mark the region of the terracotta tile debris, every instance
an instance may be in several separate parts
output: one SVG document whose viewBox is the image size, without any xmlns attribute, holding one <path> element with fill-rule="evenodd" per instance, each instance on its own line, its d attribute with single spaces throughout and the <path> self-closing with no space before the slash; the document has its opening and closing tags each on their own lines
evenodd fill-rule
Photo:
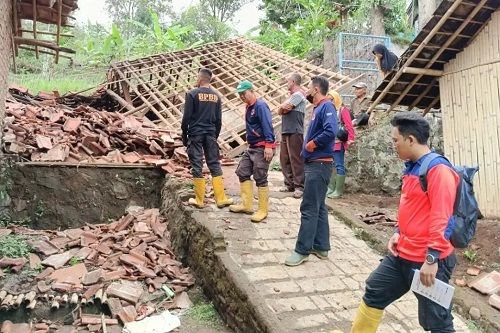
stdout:
<svg viewBox="0 0 500 333">
<path fill-rule="evenodd" d="M 490 305 L 498 310 L 500 310 L 500 295 L 493 294 L 495 295 L 491 295 L 489 299 L 489 303 Z"/>
<path fill-rule="evenodd" d="M 62 267 L 69 261 L 70 261 L 73 256 L 73 255 L 70 251 L 66 251 L 66 252 L 59 254 L 55 254 L 42 261 L 42 265 L 47 266 L 53 267 L 54 269 L 58 269 Z"/>
<path fill-rule="evenodd" d="M 30 253 L 29 256 L 29 261 L 31 270 L 32 269 L 37 269 L 41 264 L 41 260 L 38 255 L 34 253 Z"/>
<path fill-rule="evenodd" d="M 477 276 L 481 273 L 481 269 L 478 267 L 472 266 L 467 269 L 466 273 L 471 276 Z"/>
<path fill-rule="evenodd" d="M 480 275 L 475 279 L 469 283 L 469 286 L 483 294 L 487 295 L 491 295 L 497 293 L 500 289 L 500 272 L 496 271 L 493 271 L 489 273 L 484 273 Z"/>
<path fill-rule="evenodd" d="M 106 293 L 108 296 L 115 297 L 133 304 L 137 304 L 143 292 L 143 290 L 120 284 L 114 283 L 107 288 Z"/>
<path fill-rule="evenodd" d="M 178 261 L 173 253 L 167 230 L 167 222 L 160 213 L 159 209 L 145 209 L 141 207 L 131 207 L 125 215 L 110 224 L 88 224 L 82 227 L 59 231 L 32 230 L 22 227 L 14 227 L 5 229 L 15 234 L 30 235 L 32 250 L 29 263 L 45 265 L 45 269 L 37 275 L 29 288 L 35 292 L 31 294 L 25 294 L 20 304 L 32 309 L 38 304 L 48 303 L 60 308 L 69 303 L 74 304 L 92 302 L 96 304 L 108 303 L 112 314 L 112 319 L 108 318 L 105 322 L 115 323 L 119 321 L 126 323 L 152 315 L 139 309 L 155 308 L 155 304 L 150 303 L 148 292 L 164 293 L 164 288 L 174 291 L 175 295 L 163 308 L 183 309 L 192 305 L 185 290 L 194 285 L 195 280 L 188 270 Z M 0 267 L 16 267 L 28 261 L 23 258 L 1 258 Z M 0 295 L 3 309 L 15 308 L 18 295 Z M 80 325 L 101 325 L 100 317 L 84 315 L 80 318 Z"/>
<path fill-rule="evenodd" d="M 18 154 L 28 161 L 39 162 L 57 162 L 103 164 L 118 163 L 131 163 L 146 164 L 161 168 L 167 172 L 181 178 L 191 178 L 187 153 L 183 146 L 179 131 L 172 131 L 154 123 L 145 116 L 138 117 L 114 112 L 101 111 L 89 106 L 89 97 L 78 95 L 64 96 L 54 99 L 51 93 L 34 96 L 29 94 L 25 88 L 11 84 L 10 95 L 6 103 L 6 113 L 4 139 L 4 149 L 7 153 Z M 233 159 L 221 157 L 221 164 L 232 165 L 236 163 Z M 204 168 L 204 172 L 208 172 L 208 168 Z M 46 96 L 52 96 L 48 101 Z"/>
<path fill-rule="evenodd" d="M 395 226 L 398 220 L 394 217 L 387 216 L 387 215 L 381 212 L 373 212 L 375 213 L 357 214 L 363 222 L 367 223 L 368 224 L 376 224 L 388 226 Z"/>
</svg>

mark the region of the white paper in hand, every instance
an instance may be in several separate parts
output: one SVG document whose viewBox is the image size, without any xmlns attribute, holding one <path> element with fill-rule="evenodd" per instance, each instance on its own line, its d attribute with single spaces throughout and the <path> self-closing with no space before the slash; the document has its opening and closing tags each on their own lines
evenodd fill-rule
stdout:
<svg viewBox="0 0 500 333">
<path fill-rule="evenodd" d="M 427 287 L 422 284 L 420 280 L 420 271 L 415 269 L 415 273 L 412 282 L 410 290 L 423 296 L 431 300 L 445 308 L 449 310 L 455 289 L 452 285 L 447 284 L 440 280 L 436 279 L 434 285 L 430 287 Z"/>
</svg>

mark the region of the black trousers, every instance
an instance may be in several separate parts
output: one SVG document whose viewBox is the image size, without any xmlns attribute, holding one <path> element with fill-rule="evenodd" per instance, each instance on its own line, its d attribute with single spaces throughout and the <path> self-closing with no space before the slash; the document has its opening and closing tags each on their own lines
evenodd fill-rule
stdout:
<svg viewBox="0 0 500 333">
<path fill-rule="evenodd" d="M 194 178 L 203 178 L 203 156 L 205 157 L 206 163 L 213 177 L 222 176 L 222 171 L 219 156 L 219 146 L 215 137 L 211 135 L 202 135 L 198 136 L 190 136 L 188 140 L 187 151 L 191 166 L 191 172 Z"/>
<path fill-rule="evenodd" d="M 363 297 L 364 303 L 370 307 L 378 309 L 384 309 L 409 291 L 412 282 L 415 269 L 421 269 L 422 263 L 414 262 L 399 258 L 387 255 L 381 261 L 378 267 L 371 273 L 366 282 L 366 289 Z M 453 324 L 453 317 L 451 313 L 451 307 L 447 309 L 419 294 L 415 294 L 418 300 L 418 310 L 419 322 L 424 330 L 434 333 L 451 333 L 455 332 Z M 446 258 L 439 260 L 436 278 L 446 283 L 448 283 L 457 262 L 455 254 L 453 253 Z"/>
</svg>

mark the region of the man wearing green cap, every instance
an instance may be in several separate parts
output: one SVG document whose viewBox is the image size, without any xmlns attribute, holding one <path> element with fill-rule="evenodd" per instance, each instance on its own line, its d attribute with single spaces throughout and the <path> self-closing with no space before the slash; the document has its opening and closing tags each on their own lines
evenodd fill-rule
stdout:
<svg viewBox="0 0 500 333">
<path fill-rule="evenodd" d="M 269 202 L 268 173 L 270 163 L 273 157 L 276 145 L 270 109 L 266 103 L 261 99 L 257 99 L 252 83 L 246 80 L 240 82 L 237 87 L 237 92 L 240 98 L 246 105 L 245 121 L 246 125 L 246 140 L 249 146 L 243 154 L 236 171 L 240 181 L 241 195 L 242 204 L 229 206 L 230 212 L 250 214 L 253 214 L 253 184 L 251 177 L 255 180 L 258 190 L 258 211 L 250 217 L 252 222 L 260 222 L 268 216 Z"/>
</svg>

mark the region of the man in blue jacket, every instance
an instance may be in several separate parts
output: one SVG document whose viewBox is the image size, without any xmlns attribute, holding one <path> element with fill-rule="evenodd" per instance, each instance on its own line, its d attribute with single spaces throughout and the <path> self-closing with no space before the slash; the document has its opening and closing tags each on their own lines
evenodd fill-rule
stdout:
<svg viewBox="0 0 500 333">
<path fill-rule="evenodd" d="M 301 214 L 301 223 L 294 253 L 285 260 L 285 264 L 289 266 L 297 266 L 308 260 L 310 254 L 314 254 L 321 259 L 326 259 L 330 249 L 328 212 L 325 202 L 326 193 L 333 167 L 334 142 L 338 129 L 337 113 L 333 104 L 326 96 L 329 89 L 328 79 L 316 75 L 309 84 L 307 92 L 308 100 L 312 102 L 314 106 L 305 140 L 302 154 L 305 164 L 305 183 L 302 203 L 300 208 Z"/>
<path fill-rule="evenodd" d="M 245 80 L 239 83 L 237 87 L 237 91 L 241 100 L 246 104 L 245 120 L 246 124 L 246 140 L 249 146 L 243 155 L 236 170 L 240 183 L 242 204 L 238 205 L 233 205 L 229 206 L 230 212 L 252 214 L 251 222 L 260 222 L 268 216 L 269 202 L 268 173 L 270 163 L 273 157 L 276 144 L 270 109 L 264 101 L 256 97 L 253 86 L 250 82 Z M 253 215 L 253 183 L 251 179 L 252 174 L 258 189 L 258 211 Z"/>
</svg>

